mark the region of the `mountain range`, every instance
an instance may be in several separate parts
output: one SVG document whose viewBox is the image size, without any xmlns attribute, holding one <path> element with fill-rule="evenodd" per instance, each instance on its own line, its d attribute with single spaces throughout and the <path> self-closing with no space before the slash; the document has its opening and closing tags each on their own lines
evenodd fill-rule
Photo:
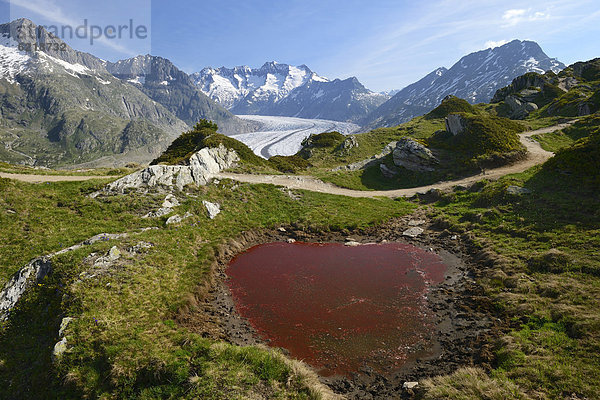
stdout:
<svg viewBox="0 0 600 400">
<path fill-rule="evenodd" d="M 501 46 L 472 53 L 463 57 L 449 69 L 442 67 L 436 69 L 420 80 L 404 88 L 362 120 L 362 124 L 370 128 L 394 126 L 408 121 L 417 116 L 423 115 L 435 108 L 447 95 L 453 95 L 465 99 L 471 103 L 489 102 L 497 90 L 511 83 L 513 79 L 528 72 L 534 72 L 543 73 L 549 70 L 557 72 L 565 68 L 564 64 L 553 58 L 548 57 L 536 42 L 515 40 Z"/>
<path fill-rule="evenodd" d="M 284 116 L 354 122 L 368 129 L 399 124 L 434 109 L 447 95 L 456 95 L 473 103 L 490 101 L 496 90 L 509 84 L 514 78 L 528 72 L 560 71 L 565 65 L 547 56 L 535 42 L 515 40 L 502 46 L 466 55 L 449 69 L 440 67 L 417 82 L 397 91 L 374 93 L 354 78 L 330 80 L 317 74 L 305 65 L 297 66 L 268 62 L 261 67 L 207 68 L 190 75 L 178 68 L 168 59 L 150 55 L 142 55 L 113 63 L 73 49 L 27 19 L 20 19 L 0 26 L 0 139 L 4 145 L 0 152 L 0 159 L 4 161 L 46 166 L 75 165 L 86 166 L 122 164 L 126 162 L 146 162 L 156 156 L 176 137 L 202 118 L 217 122 L 222 133 L 231 134 L 256 131 L 260 124 L 238 118 L 234 114 Z M 36 31 L 37 41 L 46 46 L 38 51 L 21 51 L 18 47 L 24 33 Z"/>
<path fill-rule="evenodd" d="M 20 19 L 0 26 L 0 139 L 4 145 L 0 152 L 0 158 L 4 161 L 45 166 L 76 165 L 86 166 L 122 164 L 128 162 L 146 162 L 160 153 L 174 139 L 200 118 L 208 118 L 227 128 L 229 132 L 241 132 L 256 129 L 250 123 L 241 120 L 203 94 L 185 73 L 181 72 L 167 60 L 148 56 L 114 64 L 102 60 L 90 54 L 76 51 L 41 27 L 26 19 Z M 132 68 L 140 64 L 149 72 L 141 85 L 111 74 L 109 70 L 132 78 Z M 19 51 L 19 43 L 28 43 L 30 32 L 36 32 L 38 50 Z"/>
<path fill-rule="evenodd" d="M 235 114 L 247 114 L 281 116 L 289 116 L 314 119 L 326 119 L 353 122 L 359 121 L 388 99 L 387 95 L 370 91 L 355 78 L 329 80 L 310 70 L 306 65 L 296 66 L 274 62 L 267 62 L 262 67 L 254 69 L 247 66 L 241 66 L 233 68 L 205 68 L 199 72 L 192 74 L 192 77 L 204 93 L 231 111 Z"/>
</svg>

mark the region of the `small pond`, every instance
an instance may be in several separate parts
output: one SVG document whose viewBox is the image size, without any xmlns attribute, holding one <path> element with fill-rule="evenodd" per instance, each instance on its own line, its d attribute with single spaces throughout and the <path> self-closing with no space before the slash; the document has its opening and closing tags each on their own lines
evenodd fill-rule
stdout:
<svg viewBox="0 0 600 400">
<path fill-rule="evenodd" d="M 344 375 L 361 371 L 366 365 L 380 373 L 391 372 L 419 356 L 428 355 L 429 342 L 433 332 L 432 317 L 427 309 L 427 294 L 430 286 L 443 281 L 446 267 L 439 256 L 408 244 L 392 243 L 349 247 L 342 244 L 270 243 L 251 248 L 232 260 L 227 270 L 228 284 L 238 311 L 270 345 L 287 349 L 292 357 L 303 360 L 312 366 L 323 376 Z"/>
</svg>

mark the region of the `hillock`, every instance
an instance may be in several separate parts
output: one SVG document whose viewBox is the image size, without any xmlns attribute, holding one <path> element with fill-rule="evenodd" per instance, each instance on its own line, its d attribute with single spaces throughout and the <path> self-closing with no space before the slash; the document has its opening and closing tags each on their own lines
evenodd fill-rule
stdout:
<svg viewBox="0 0 600 400">
<path fill-rule="evenodd" d="M 242 164 L 261 166 L 266 166 L 266 161 L 253 153 L 251 149 L 241 142 L 233 138 L 217 133 L 218 126 L 216 124 L 206 120 L 201 120 L 192 130 L 185 132 L 172 142 L 171 144 L 161 156 L 152 161 L 151 165 L 162 164 L 173 165 L 186 164 L 192 155 L 205 147 L 212 148 L 217 147 L 222 144 L 225 147 L 234 150 L 238 155 Z"/>
<path fill-rule="evenodd" d="M 433 110 L 424 116 L 426 119 L 430 119 L 443 118 L 447 117 L 450 113 L 464 113 L 477 114 L 477 109 L 465 100 L 454 96 L 448 96 L 442 100 L 441 104 Z"/>
<path fill-rule="evenodd" d="M 465 126 L 463 131 L 455 135 L 446 131 L 440 131 L 425 140 L 429 147 L 443 149 L 451 152 L 463 162 L 470 163 L 481 157 L 487 157 L 504 153 L 523 151 L 524 149 L 520 142 L 517 134 L 524 131 L 525 127 L 519 123 L 508 119 L 489 115 L 477 115 L 466 113 L 458 113 Z"/>
</svg>

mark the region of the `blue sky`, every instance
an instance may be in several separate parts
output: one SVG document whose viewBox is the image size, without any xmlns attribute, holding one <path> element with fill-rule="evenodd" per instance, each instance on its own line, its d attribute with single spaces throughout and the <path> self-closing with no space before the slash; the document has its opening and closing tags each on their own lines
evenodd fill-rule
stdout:
<svg viewBox="0 0 600 400">
<path fill-rule="evenodd" d="M 80 25 L 86 17 L 90 23 L 103 27 L 128 23 L 129 19 L 149 28 L 149 37 L 117 40 L 99 39 L 90 47 L 89 38 L 65 40 L 74 47 L 113 61 L 141 53 L 150 53 L 168 58 L 187 72 L 197 71 L 206 66 L 226 66 L 247 65 L 258 67 L 267 61 L 307 65 L 317 73 L 330 78 L 355 76 L 370 89 L 378 91 L 401 88 L 417 80 L 439 66 L 449 67 L 463 55 L 514 39 L 527 39 L 537 41 L 548 55 L 557 58 L 567 64 L 600 56 L 600 2 L 596 0 L 531 0 L 527 2 L 508 0 L 424 0 L 420 1 L 388 0 L 223 0 L 217 1 L 165 0 L 105 0 L 98 2 L 67 0 L 0 0 L 0 15 L 2 22 L 25 16 L 40 25 L 65 24 Z"/>
</svg>

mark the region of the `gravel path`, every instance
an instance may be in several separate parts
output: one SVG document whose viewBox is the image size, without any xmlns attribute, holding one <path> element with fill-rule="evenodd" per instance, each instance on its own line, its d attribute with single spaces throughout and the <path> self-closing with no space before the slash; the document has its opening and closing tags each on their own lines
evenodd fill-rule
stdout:
<svg viewBox="0 0 600 400">
<path fill-rule="evenodd" d="M 21 181 L 31 183 L 57 182 L 68 181 L 85 181 L 93 179 L 113 179 L 116 177 L 106 176 L 76 176 L 54 175 L 44 175 L 24 174 L 20 174 L 6 173 L 0 172 L 0 178 L 7 178 Z"/>
<path fill-rule="evenodd" d="M 537 141 L 532 138 L 533 135 L 548 133 L 563 129 L 574 122 L 570 122 L 520 134 L 520 141 L 528 150 L 527 158 L 517 163 L 486 171 L 485 175 L 477 175 L 457 180 L 440 182 L 435 184 L 414 188 L 383 191 L 364 191 L 341 188 L 314 178 L 305 176 L 273 175 L 263 175 L 241 174 L 221 173 L 217 175 L 218 178 L 235 180 L 241 182 L 260 184 L 272 184 L 292 189 L 301 189 L 318 192 L 353 197 L 388 197 L 392 198 L 403 197 L 411 197 L 417 194 L 425 193 L 431 189 L 446 189 L 458 185 L 467 185 L 478 181 L 484 178 L 489 179 L 497 179 L 505 175 L 522 172 L 536 165 L 543 163 L 553 156 L 553 153 L 543 150 Z"/>
</svg>

